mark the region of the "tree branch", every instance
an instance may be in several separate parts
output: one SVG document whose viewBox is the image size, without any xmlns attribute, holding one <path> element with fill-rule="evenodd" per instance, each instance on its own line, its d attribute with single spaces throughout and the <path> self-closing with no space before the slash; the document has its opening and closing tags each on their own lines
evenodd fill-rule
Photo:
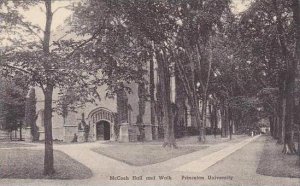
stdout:
<svg viewBox="0 0 300 186">
<path fill-rule="evenodd" d="M 22 25 L 26 27 L 28 31 L 29 31 L 34 35 L 39 38 L 39 39 L 42 44 L 43 40 L 38 34 L 39 33 L 37 33 L 31 28 L 29 24 L 25 22 L 21 19 L 19 19 L 19 20 L 21 24 Z"/>
<path fill-rule="evenodd" d="M 33 73 L 22 68 L 13 66 L 6 64 L 1 64 L 1 66 L 6 67 L 17 70 L 23 72 L 27 74 L 34 75 Z"/>
<path fill-rule="evenodd" d="M 75 49 L 64 58 L 67 59 L 71 57 L 76 51 L 88 43 L 93 40 L 100 34 L 101 30 L 103 30 L 105 28 L 106 18 L 103 22 L 102 26 L 100 27 L 99 28 L 90 38 L 84 41 L 80 44 L 74 48 Z"/>
<path fill-rule="evenodd" d="M 205 96 L 207 96 L 208 88 L 210 80 L 211 72 L 212 61 L 213 53 L 212 55 L 213 51 L 211 44 L 211 41 L 209 41 L 209 49 L 210 47 L 209 51 L 210 49 L 209 54 L 209 60 L 208 58 L 209 66 L 208 71 L 206 84 L 205 91 Z"/>
<path fill-rule="evenodd" d="M 187 73 L 184 72 L 184 68 L 182 64 L 179 59 L 175 60 L 176 63 L 177 61 L 177 65 L 174 66 L 177 67 L 178 73 L 179 71 L 180 78 L 183 82 L 183 86 L 184 84 L 186 94 L 189 96 L 189 95 L 192 91 L 192 89 L 190 87 L 188 79 L 186 76 Z"/>
<path fill-rule="evenodd" d="M 40 81 L 37 81 L 37 82 L 40 86 L 41 90 L 42 88 L 43 93 L 45 93 L 45 89 L 43 85 Z"/>
<path fill-rule="evenodd" d="M 59 7 L 54 10 L 52 14 L 53 15 L 59 10 L 65 8 L 73 7 L 71 5 L 67 5 L 65 6 Z"/>
<path fill-rule="evenodd" d="M 52 42 L 49 47 L 53 46 L 53 44 L 57 43 L 62 39 L 68 35 L 68 33 L 65 33 L 64 35 L 59 38 L 55 41 Z"/>
<path fill-rule="evenodd" d="M 199 68 L 199 72 L 201 72 L 201 67 L 202 69 L 201 64 L 201 56 L 200 51 L 199 53 L 200 48 L 197 43 L 196 48 L 197 60 L 200 70 Z M 205 92 L 204 82 L 203 82 L 201 77 L 197 80 L 199 80 L 201 88 L 202 88 L 203 92 Z"/>
</svg>

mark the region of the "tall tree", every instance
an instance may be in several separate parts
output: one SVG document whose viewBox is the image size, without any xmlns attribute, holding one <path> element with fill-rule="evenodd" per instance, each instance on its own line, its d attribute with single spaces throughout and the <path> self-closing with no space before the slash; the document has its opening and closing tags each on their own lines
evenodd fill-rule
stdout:
<svg viewBox="0 0 300 186">
<path fill-rule="evenodd" d="M 9 29 L 16 30 L 16 35 L 20 31 L 19 43 L 12 42 L 3 49 L 1 59 L 1 70 L 8 75 L 17 72 L 26 74 L 32 86 L 36 86 L 42 89 L 44 96 L 44 114 L 45 138 L 44 175 L 52 175 L 54 171 L 53 142 L 52 135 L 52 113 L 54 110 L 52 97 L 54 89 L 59 89 L 63 92 L 71 87 L 77 90 L 75 94 L 80 95 L 82 100 L 89 100 L 88 96 L 98 97 L 96 87 L 98 78 L 94 78 L 94 82 L 88 83 L 91 77 L 87 75 L 90 71 L 91 65 L 88 64 L 88 61 L 81 61 L 79 53 L 79 49 L 90 40 L 78 42 L 71 46 L 64 43 L 60 43 L 61 38 L 55 41 L 51 40 L 52 23 L 54 14 L 59 13 L 60 7 L 54 10 L 52 8 L 53 0 L 45 0 L 41 1 L 34 1 L 34 5 L 43 7 L 45 15 L 45 28 L 43 29 L 36 25 L 24 20 L 22 16 L 16 18 L 16 28 L 7 28 L 6 33 Z M 20 4 L 24 4 L 28 5 L 27 1 L 20 1 Z M 18 13 L 21 9 L 16 9 Z"/>
<path fill-rule="evenodd" d="M 86 1 L 82 6 L 77 9 L 79 15 L 84 14 L 86 11 L 95 12 L 87 17 L 83 16 L 78 16 L 75 20 L 85 25 L 87 29 L 81 29 L 81 33 L 85 35 L 92 35 L 91 31 L 99 21 L 102 22 L 105 28 L 98 38 L 94 38 L 95 43 L 91 43 L 91 47 L 103 55 L 93 56 L 94 63 L 99 65 L 97 69 L 101 69 L 105 77 L 109 77 L 105 82 L 112 89 L 124 80 L 128 82 L 135 82 L 139 84 L 140 115 L 137 119 L 141 124 L 145 98 L 144 84 L 141 80 L 145 72 L 140 68 L 155 58 L 159 68 L 163 70 L 159 75 L 160 83 L 164 88 L 160 88 L 164 93 L 161 94 L 165 104 L 169 104 L 164 109 L 165 129 L 166 134 L 165 138 L 167 146 L 171 140 L 170 146 L 174 145 L 174 137 L 172 128 L 167 132 L 170 126 L 169 123 L 173 123 L 173 119 L 170 119 L 171 115 L 169 112 L 171 109 L 170 94 L 163 91 L 170 92 L 169 67 L 169 62 L 167 58 L 165 47 L 163 41 L 167 40 L 166 33 L 170 25 L 167 12 L 168 8 L 164 2 L 125 1 L 102 1 Z M 164 26 L 159 26 L 164 19 L 166 22 Z M 157 17 L 158 13 L 162 17 Z M 107 38 L 104 42 L 102 38 Z M 147 24 L 144 24 L 146 20 Z M 90 57 L 90 55 L 85 56 Z"/>
<path fill-rule="evenodd" d="M 35 89 L 33 88 L 31 88 L 29 92 L 27 99 L 26 97 L 25 114 L 25 125 L 31 128 L 31 131 L 32 141 L 36 141 L 40 139 L 39 138 L 38 128 L 36 124 L 37 117 L 36 108 L 36 100 Z"/>
<path fill-rule="evenodd" d="M 298 125 L 298 154 L 300 158 L 300 123 L 300 122 L 298 114 L 300 110 L 300 100 L 298 95 L 297 97 L 297 93 L 299 96 L 299 91 L 300 91 L 299 87 L 300 71 L 300 4 L 299 0 L 293 0 L 293 18 L 295 26 L 295 36 L 296 42 L 295 53 L 296 69 L 295 67 L 296 72 L 295 94 L 296 94 L 295 99 L 296 97 L 295 105 L 296 103 L 295 112 L 295 123 L 299 124 Z M 300 163 L 300 159 L 299 160 L 299 165 Z"/>
<path fill-rule="evenodd" d="M 1 79 L 0 90 L 0 118 L 1 116 L 3 122 L 0 127 L 5 130 L 11 131 L 13 130 L 17 130 L 18 127 L 19 129 L 19 124 L 24 118 L 25 113 L 24 112 L 25 105 L 26 93 L 28 90 L 27 83 L 24 77 L 20 76 L 20 74 L 16 74 L 15 78 L 1 76 L 0 79 Z"/>
<path fill-rule="evenodd" d="M 252 53 L 248 52 L 249 60 L 253 63 L 257 64 L 257 71 L 261 71 L 264 75 L 265 78 L 259 80 L 258 82 L 262 85 L 261 89 L 278 89 L 277 108 L 273 112 L 272 120 L 277 121 L 272 123 L 276 132 L 274 136 L 278 138 L 278 142 L 284 144 L 283 153 L 295 153 L 296 149 L 293 141 L 295 122 L 295 98 L 295 82 L 297 63 L 295 48 L 294 44 L 297 38 L 296 30 L 295 13 L 294 13 L 296 5 L 294 1 L 268 0 L 262 1 L 255 1 L 246 13 L 243 15 L 241 28 L 246 29 L 244 33 L 244 39 L 250 36 L 251 40 L 246 41 L 248 44 L 248 50 L 253 52 Z"/>
</svg>

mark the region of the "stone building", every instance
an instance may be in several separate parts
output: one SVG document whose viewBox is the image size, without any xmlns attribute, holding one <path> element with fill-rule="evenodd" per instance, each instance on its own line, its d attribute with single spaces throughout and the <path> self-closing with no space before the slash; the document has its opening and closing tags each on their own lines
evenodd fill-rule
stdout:
<svg viewBox="0 0 300 186">
<path fill-rule="evenodd" d="M 128 113 L 126 118 L 120 123 L 118 123 L 117 106 L 117 96 L 114 98 L 106 98 L 106 86 L 102 86 L 97 89 L 101 97 L 101 101 L 96 101 L 96 103 L 87 103 L 82 107 L 76 109 L 76 112 L 70 112 L 64 117 L 53 111 L 52 124 L 53 139 L 68 142 L 72 142 L 75 135 L 79 143 L 85 141 L 85 128 L 89 128 L 88 141 L 104 140 L 135 141 L 140 134 L 136 123 L 136 119 L 139 112 L 138 108 L 137 85 L 135 84 L 130 85 L 132 92 L 131 94 L 126 93 L 129 109 L 127 109 Z M 37 122 L 36 122 L 40 136 L 39 141 L 44 139 L 44 98 L 43 92 L 38 88 L 36 88 L 37 104 Z M 145 135 L 144 139 L 148 141 L 152 139 L 152 126 L 150 116 L 150 103 L 146 101 L 145 113 L 143 117 L 143 127 Z M 59 99 L 57 90 L 55 90 L 53 98 L 53 102 L 54 108 L 57 100 Z M 30 138 L 29 133 L 27 133 L 28 138 Z M 117 124 L 121 124 L 118 127 Z"/>
<path fill-rule="evenodd" d="M 96 101 L 94 104 L 90 103 L 86 103 L 84 107 L 76 109 L 76 112 L 70 112 L 64 117 L 53 112 L 52 122 L 53 128 L 53 139 L 68 142 L 73 142 L 76 138 L 78 142 L 86 141 L 107 140 L 130 141 L 135 141 L 141 138 L 147 141 L 163 137 L 163 125 L 159 114 L 154 110 L 158 108 L 152 105 L 158 105 L 148 100 L 145 101 L 145 111 L 142 118 L 142 123 L 138 123 L 139 109 L 139 105 L 138 84 L 134 83 L 128 85 L 131 89 L 131 94 L 123 92 L 116 95 L 115 98 L 110 98 L 106 97 L 106 88 L 105 84 L 97 89 L 102 101 Z M 187 100 L 184 98 L 181 103 L 180 108 L 184 114 L 180 122 L 176 122 L 175 131 L 182 134 L 176 137 L 191 135 L 188 131 L 189 129 L 195 130 L 197 126 L 193 126 L 192 116 L 193 112 L 189 107 Z M 42 140 L 45 138 L 44 131 L 44 96 L 42 91 L 40 88 L 36 88 L 37 104 L 37 123 L 39 134 L 39 139 Z M 177 102 L 176 78 L 171 76 L 171 94 L 172 102 Z M 154 91 L 154 99 L 157 103 L 157 89 L 158 81 L 155 62 L 154 63 L 154 71 L 153 78 L 155 86 Z M 68 27 L 61 27 L 53 37 L 55 38 L 59 38 L 64 35 L 64 31 Z M 59 91 L 54 89 L 53 98 L 53 106 L 55 107 L 56 102 L 59 98 Z M 27 139 L 30 139 L 30 129 L 24 130 L 26 133 Z M 150 81 L 150 74 L 146 74 L 144 78 Z M 210 127 L 209 115 L 207 116 L 207 127 Z M 149 95 L 149 85 L 146 85 L 145 89 Z M 150 69 L 150 63 L 146 68 Z"/>
<path fill-rule="evenodd" d="M 121 103 L 117 98 L 121 96 L 115 96 L 115 98 L 110 98 L 106 97 L 106 85 L 96 88 L 101 98 L 101 101 L 97 100 L 94 104 L 90 103 L 86 103 L 84 107 L 76 109 L 76 112 L 68 112 L 67 116 L 63 117 L 55 112 L 53 112 L 52 122 L 53 138 L 55 140 L 61 140 L 67 142 L 72 142 L 76 136 L 77 141 L 85 141 L 86 134 L 85 129 L 89 128 L 88 141 L 103 140 L 118 140 L 122 141 L 137 140 L 137 136 L 141 135 L 136 124 L 137 116 L 139 112 L 138 109 L 138 85 L 134 83 L 127 85 L 132 89 L 132 94 L 124 93 L 127 101 L 126 105 L 127 109 L 125 109 L 126 115 L 117 105 Z M 45 139 L 44 130 L 44 96 L 42 90 L 39 88 L 35 88 L 37 100 L 37 115 L 38 115 L 36 123 L 39 129 L 40 139 L 41 140 Z M 150 102 L 146 100 L 145 107 L 145 113 L 143 117 L 143 125 L 142 123 L 144 138 L 146 140 L 152 140 L 152 128 L 155 124 L 151 124 L 151 115 Z M 52 37 L 54 41 L 62 37 L 66 38 L 77 38 L 80 37 L 70 34 L 65 36 L 70 26 L 66 25 L 58 27 Z M 54 89 L 53 98 L 53 107 L 56 107 L 56 102 L 59 98 L 59 91 Z M 30 139 L 30 129 L 25 130 L 27 139 Z M 118 121 L 118 114 L 123 116 L 122 121 Z M 148 76 L 144 78 L 149 78 Z"/>
<path fill-rule="evenodd" d="M 52 121 L 53 139 L 68 142 L 74 141 L 74 137 L 76 136 L 78 142 L 82 142 L 86 141 L 86 126 L 88 126 L 88 141 L 105 140 L 120 141 L 124 142 L 133 141 L 137 141 L 141 137 L 146 141 L 151 141 L 163 136 L 163 125 L 159 120 L 159 114 L 151 112 L 151 103 L 148 99 L 145 103 L 145 111 L 142 124 L 137 124 L 137 118 L 139 114 L 139 106 L 138 85 L 133 83 L 128 85 L 132 90 L 130 94 L 128 93 L 118 94 L 113 98 L 106 97 L 106 86 L 98 87 L 98 91 L 101 97 L 101 101 L 97 101 L 94 103 L 86 103 L 84 107 L 79 108 L 74 112 L 70 112 L 64 117 L 54 112 L 53 113 Z M 175 137 L 180 137 L 197 134 L 197 126 L 193 126 L 192 116 L 192 112 L 187 103 L 186 99 L 181 109 L 183 113 L 182 121 L 175 122 Z M 39 134 L 39 141 L 44 139 L 44 96 L 42 91 L 38 88 L 36 88 L 37 104 L 37 123 Z M 206 128 L 214 128 L 211 125 L 209 110 L 207 111 Z M 56 102 L 59 98 L 58 90 L 55 89 L 53 99 L 54 108 Z M 220 110 L 217 113 L 218 116 L 217 127 L 221 129 L 221 121 Z M 30 139 L 30 129 L 24 130 L 28 139 Z M 153 114 L 155 119 L 154 123 L 150 121 Z M 175 91 L 173 91 L 174 103 L 176 99 Z M 127 104 L 125 107 L 120 107 L 121 104 Z M 206 109 L 210 109 L 209 105 Z M 123 103 L 120 100 L 126 101 Z"/>
</svg>

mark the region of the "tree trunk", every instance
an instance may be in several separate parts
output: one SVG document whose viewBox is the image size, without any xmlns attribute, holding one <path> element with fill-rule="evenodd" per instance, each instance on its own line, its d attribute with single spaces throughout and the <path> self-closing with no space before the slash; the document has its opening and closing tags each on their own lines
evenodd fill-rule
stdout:
<svg viewBox="0 0 300 186">
<path fill-rule="evenodd" d="M 295 100 L 294 99 L 295 77 L 297 66 L 297 60 L 294 59 L 291 53 L 288 49 L 284 36 L 284 28 L 283 23 L 282 16 L 278 9 L 279 5 L 277 4 L 277 0 L 273 0 L 273 4 L 277 18 L 277 28 L 279 45 L 281 50 L 281 53 L 284 58 L 285 66 L 284 77 L 284 81 L 282 81 L 284 84 L 283 95 L 284 99 L 283 104 L 283 116 L 282 120 L 284 123 L 282 132 L 283 134 L 284 146 L 283 153 L 294 153 L 295 149 L 293 141 L 293 116 Z M 299 21 L 298 18 L 298 9 L 297 7 L 299 3 L 298 1 L 293 1 L 295 7 L 297 8 L 293 7 L 293 13 L 295 21 Z"/>
<path fill-rule="evenodd" d="M 222 138 L 227 137 L 226 132 L 226 115 L 224 103 L 222 101 L 221 106 L 221 136 Z"/>
<path fill-rule="evenodd" d="M 286 98 L 283 98 L 282 105 L 282 120 L 280 126 L 280 135 L 279 139 L 277 143 L 282 144 L 284 143 L 285 135 L 286 118 Z"/>
<path fill-rule="evenodd" d="M 160 51 L 156 51 L 156 54 L 158 66 L 158 74 L 161 87 L 160 86 L 161 95 L 160 95 L 162 103 L 163 116 L 164 134 L 164 140 L 163 147 L 177 148 L 175 141 L 174 130 L 174 124 L 175 108 L 172 108 L 171 101 L 170 93 L 171 93 L 170 75 L 168 63 L 166 59 L 164 58 L 163 54 L 160 53 Z"/>
<path fill-rule="evenodd" d="M 234 121 L 231 121 L 230 124 L 229 129 L 230 141 L 232 139 L 233 127 L 233 125 Z"/>
<path fill-rule="evenodd" d="M 189 105 L 191 110 L 191 117 L 193 126 L 197 126 L 199 132 L 198 141 L 203 142 L 204 142 L 203 138 L 204 132 L 203 121 L 201 120 L 201 116 L 199 104 L 199 100 L 197 96 L 196 85 L 195 80 L 195 76 L 194 63 L 190 69 L 191 71 L 187 72 L 185 68 L 180 60 L 176 60 L 176 62 L 175 67 L 177 71 L 179 76 L 183 83 L 185 92 L 187 96 Z"/>
<path fill-rule="evenodd" d="M 285 73 L 280 71 L 278 81 L 279 86 L 279 90 L 278 107 L 279 116 L 278 120 L 277 135 L 278 140 L 277 143 L 279 144 L 283 144 L 284 140 L 284 136 L 285 120 L 285 111 L 286 105 L 285 92 Z"/>
<path fill-rule="evenodd" d="M 300 126 L 298 126 L 298 131 L 297 129 L 298 135 L 298 148 L 297 151 L 298 149 L 299 162 L 300 165 Z"/>
<path fill-rule="evenodd" d="M 52 103 L 53 87 L 52 85 L 48 85 L 45 89 L 44 95 L 45 95 L 44 115 L 45 135 L 45 148 L 44 167 L 44 174 L 47 175 L 52 175 L 54 172 L 54 165 L 53 148 L 52 129 Z"/>
<path fill-rule="evenodd" d="M 23 124 L 21 120 L 20 123 L 20 129 L 19 133 L 20 137 L 20 141 L 22 141 L 22 128 Z"/>
<path fill-rule="evenodd" d="M 155 105 L 155 88 L 154 71 L 154 62 L 151 58 L 150 63 L 150 68 L 149 72 L 150 76 L 150 88 L 149 86 L 150 93 L 151 115 L 152 134 L 154 140 L 156 140 L 158 137 L 157 130 L 155 124 L 156 126 L 155 115 L 156 111 L 155 110 L 156 106 Z"/>
<path fill-rule="evenodd" d="M 205 143 L 205 129 L 203 125 L 203 120 L 201 120 L 201 117 L 199 109 L 199 104 L 196 104 L 196 106 L 194 106 L 195 110 L 195 118 L 198 125 L 199 134 L 198 139 L 199 142 Z"/>
<path fill-rule="evenodd" d="M 295 66 L 294 65 L 291 66 L 289 66 L 289 72 L 287 76 L 288 76 L 286 83 L 286 105 L 284 111 L 285 109 L 285 121 L 284 140 L 284 147 L 282 152 L 286 154 L 295 154 L 296 152 L 296 150 L 293 137 L 294 129 L 293 130 L 294 120 L 294 108 L 295 101 L 294 96 L 295 76 L 295 71 L 294 71 Z M 292 67 L 293 66 L 294 66 L 294 68 Z"/>
<path fill-rule="evenodd" d="M 137 120 L 136 123 L 138 126 L 140 134 L 140 136 L 139 140 L 143 141 L 145 137 L 143 125 L 143 117 L 145 113 L 146 101 L 146 94 L 145 85 L 142 81 L 141 83 L 138 83 L 138 100 L 139 98 L 138 104 L 139 112 L 137 116 Z"/>
<path fill-rule="evenodd" d="M 274 119 L 275 121 L 274 116 L 269 116 L 268 119 L 269 119 L 270 127 L 270 133 L 273 138 L 274 138 Z"/>
<path fill-rule="evenodd" d="M 203 122 L 203 132 L 202 139 L 204 143 L 206 139 L 206 137 L 205 139 L 206 133 L 206 125 L 207 109 L 207 96 L 205 95 L 202 107 L 202 119 L 201 119 Z"/>
<path fill-rule="evenodd" d="M 225 106 L 225 116 L 226 124 L 225 122 L 226 126 L 226 131 L 225 134 L 226 132 L 226 136 L 227 138 L 230 134 L 230 122 L 229 111 L 229 107 L 227 106 Z"/>
<path fill-rule="evenodd" d="M 296 87 L 300 87 L 299 86 L 300 82 L 300 4 L 299 0 L 293 0 L 293 17 L 295 25 L 295 30 L 296 46 L 295 50 L 296 64 L 296 83 L 295 81 Z M 297 129 L 298 135 L 298 146 L 299 164 L 300 166 L 300 121 L 299 117 L 300 105 L 299 97 L 298 95 L 297 98 L 297 105 L 296 114 L 298 117 L 297 123 L 298 125 L 298 131 Z M 298 89 L 300 88 L 296 88 L 295 92 L 297 96 L 298 94 L 299 95 L 300 90 Z"/>
<path fill-rule="evenodd" d="M 211 131 L 212 129 L 213 133 L 213 134 L 216 139 L 216 135 L 218 134 L 216 134 L 217 130 L 216 132 L 217 128 L 216 129 L 217 125 L 217 116 L 215 103 L 214 102 L 211 106 L 211 109 L 209 109 L 210 113 Z"/>
<path fill-rule="evenodd" d="M 163 133 L 163 120 L 162 122 L 163 114 L 163 110 L 161 94 L 161 84 L 159 81 L 156 85 L 156 96 L 157 100 L 155 104 L 155 112 L 157 120 L 158 128 L 158 138 L 163 138 L 164 134 Z"/>
<path fill-rule="evenodd" d="M 46 87 L 44 89 L 45 102 L 44 103 L 44 114 L 45 136 L 45 147 L 44 168 L 44 174 L 47 175 L 51 175 L 55 172 L 54 169 L 53 145 L 52 132 L 52 102 L 53 90 L 54 86 L 50 79 L 48 79 L 46 83 Z M 51 28 L 52 20 L 53 16 L 51 4 L 53 0 L 45 0 L 46 14 L 46 21 L 44 33 L 43 48 L 44 55 L 48 57 L 50 54 L 50 46 Z M 52 68 L 50 64 L 49 65 L 47 61 L 44 61 L 43 65 L 46 73 L 49 73 L 49 77 L 51 73 L 50 69 Z"/>
<path fill-rule="evenodd" d="M 274 119 L 274 133 L 273 131 L 274 134 L 273 135 L 274 139 L 278 139 L 278 135 L 277 137 L 278 131 L 277 133 L 278 127 L 278 116 L 275 116 Z"/>
<path fill-rule="evenodd" d="M 176 120 L 175 127 L 175 138 L 184 136 L 186 129 L 186 119 L 185 121 L 186 115 L 186 108 L 187 110 L 185 103 L 186 97 L 187 97 L 184 90 L 184 87 L 180 78 L 178 74 L 178 70 L 177 69 L 175 74 L 176 92 L 176 98 L 175 102 L 178 109 L 177 116 L 178 114 L 178 119 Z"/>
<path fill-rule="evenodd" d="M 202 116 L 202 117 L 203 125 L 202 123 L 203 128 L 203 132 L 202 139 L 203 137 L 203 142 L 205 142 L 206 132 L 206 121 L 207 109 L 208 95 L 208 91 L 210 79 L 211 72 L 212 60 L 212 48 L 210 39 L 208 39 L 207 41 L 208 43 L 208 47 L 206 43 L 205 45 L 207 46 L 205 48 L 209 47 L 208 57 L 207 62 L 208 60 L 208 67 L 207 71 L 206 84 L 205 82 L 203 93 L 204 91 L 203 99 Z M 198 44 L 197 50 L 198 48 L 199 53 L 200 46 Z M 202 57 L 202 59 L 206 60 L 206 57 Z M 200 68 L 203 69 L 205 68 Z"/>
<path fill-rule="evenodd" d="M 128 106 L 128 98 L 126 93 L 124 89 L 119 89 L 121 90 L 117 90 L 117 106 L 118 120 L 118 124 L 127 123 L 131 121 L 128 121 L 129 115 L 128 115 L 130 107 L 129 109 Z"/>
</svg>

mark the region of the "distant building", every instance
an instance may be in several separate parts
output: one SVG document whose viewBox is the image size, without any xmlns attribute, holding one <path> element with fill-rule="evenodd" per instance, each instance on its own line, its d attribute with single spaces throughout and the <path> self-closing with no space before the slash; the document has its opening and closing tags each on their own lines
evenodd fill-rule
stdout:
<svg viewBox="0 0 300 186">
<path fill-rule="evenodd" d="M 270 124 L 268 119 L 266 118 L 261 119 L 258 123 L 258 126 L 260 130 L 261 133 L 268 134 L 270 131 Z"/>
</svg>

